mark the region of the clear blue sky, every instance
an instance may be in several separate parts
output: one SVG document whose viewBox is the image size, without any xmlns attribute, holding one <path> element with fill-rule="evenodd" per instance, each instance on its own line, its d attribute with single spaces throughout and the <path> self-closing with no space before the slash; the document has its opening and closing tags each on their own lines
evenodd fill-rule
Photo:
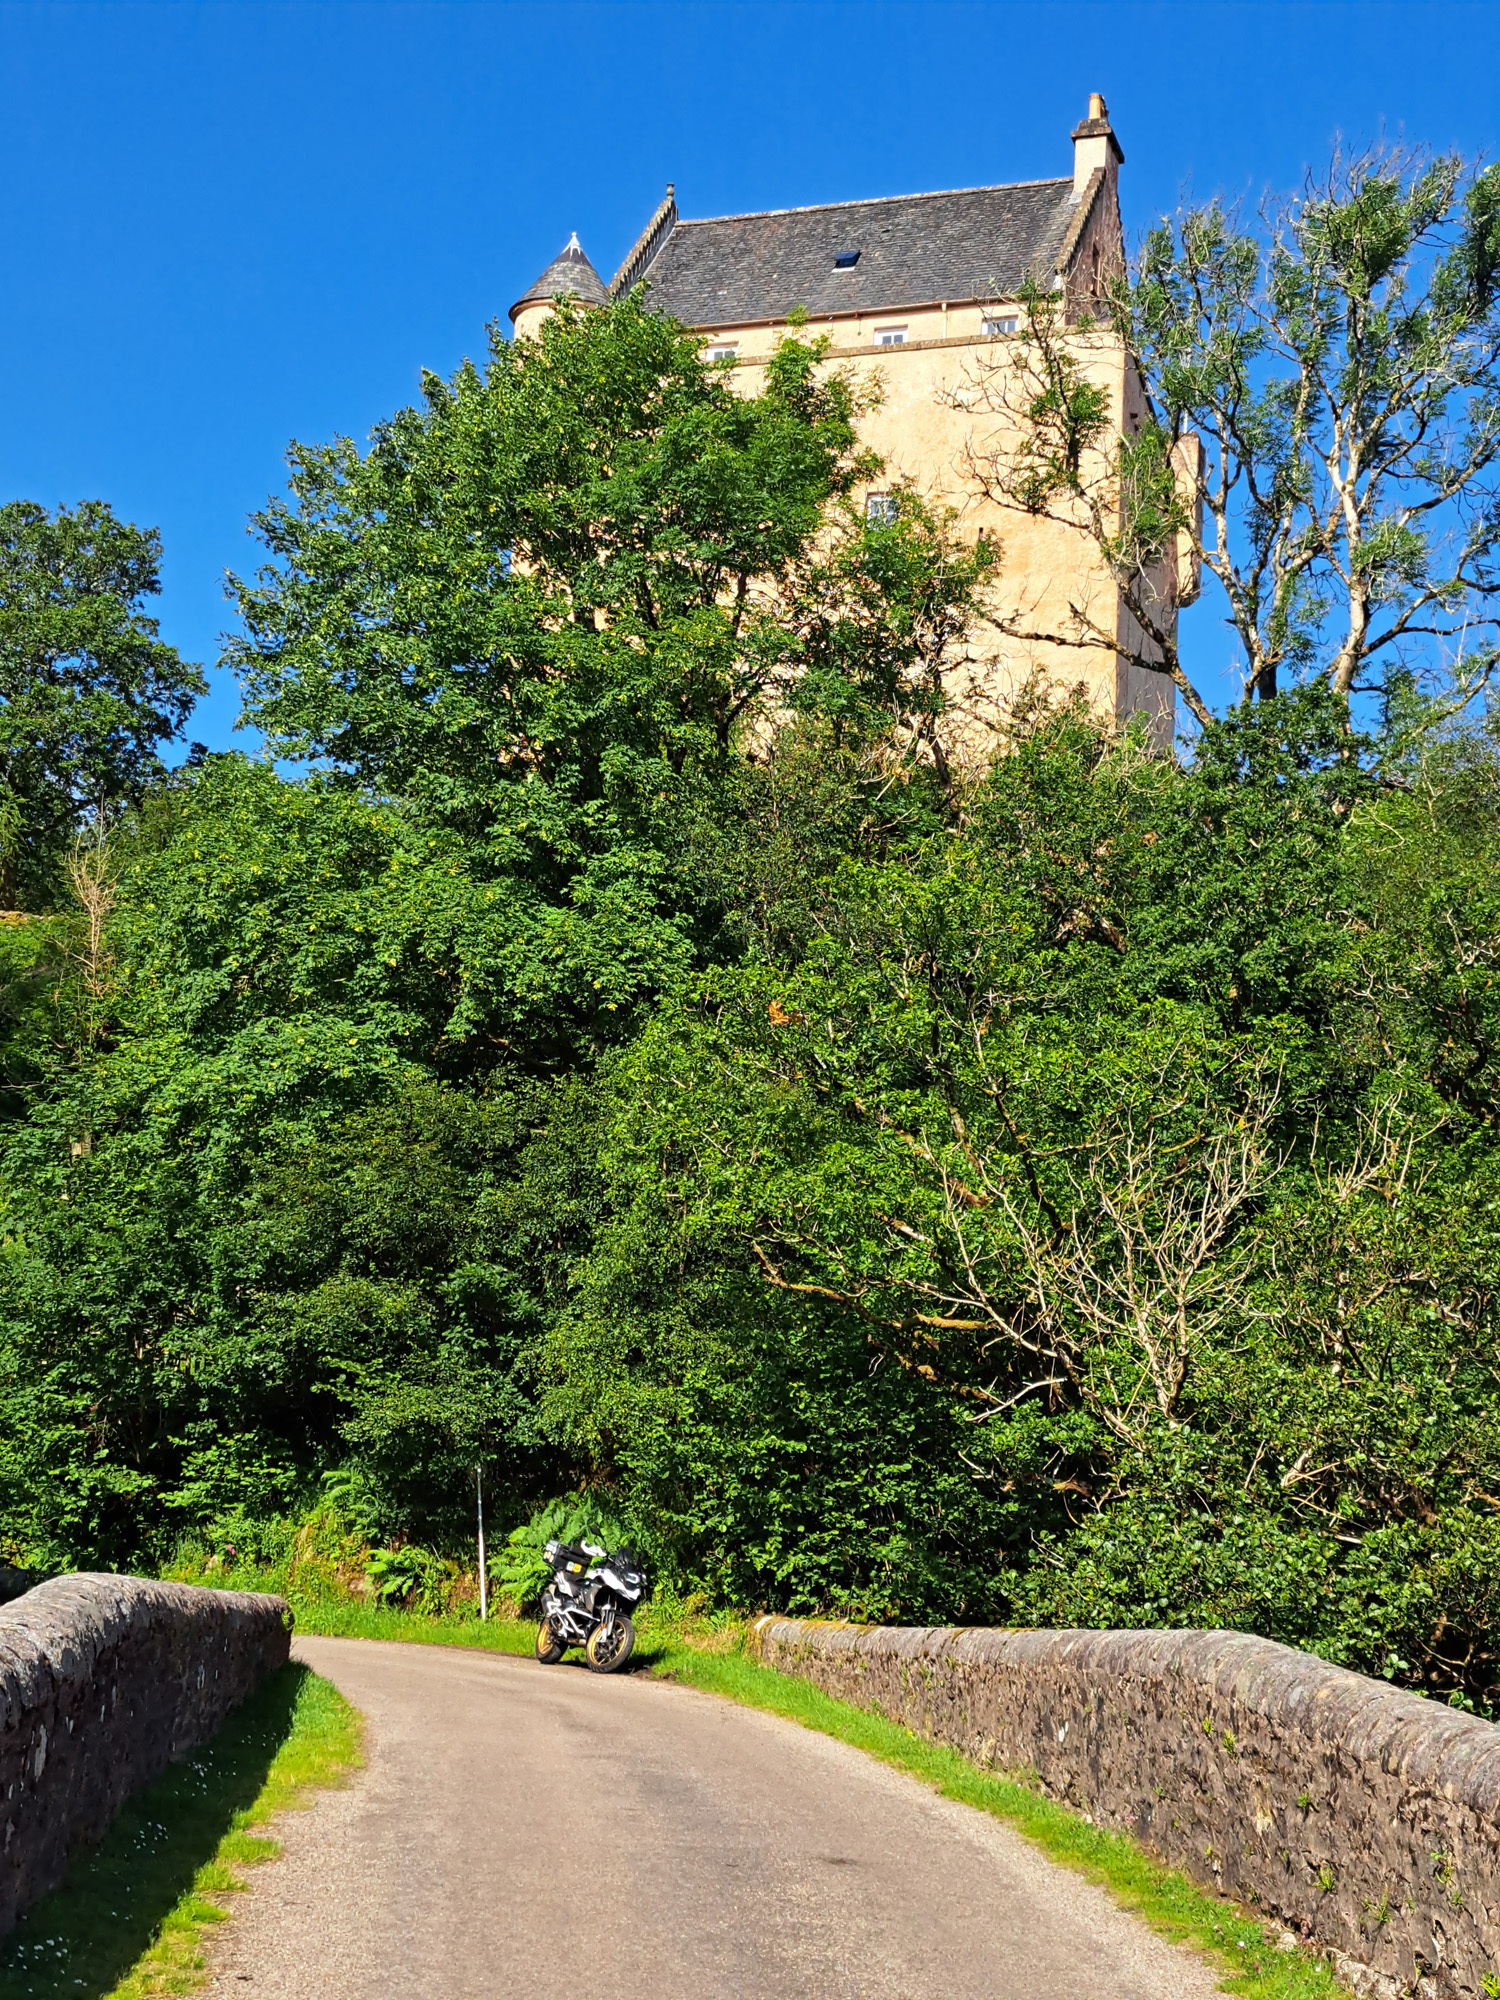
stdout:
<svg viewBox="0 0 1500 2000">
<path fill-rule="evenodd" d="M 1101 89 L 1126 153 L 1121 202 L 1132 233 L 1181 196 L 1290 186 L 1333 142 L 1399 135 L 1468 153 L 1500 151 L 1500 6 L 1419 4 L 1171 5 L 719 4 L 200 4 L 0 4 L 0 495 L 57 504 L 96 496 L 165 534 L 164 636 L 210 665 L 226 623 L 222 572 L 254 563 L 245 518 L 281 482 L 285 441 L 355 434 L 414 396 L 421 366 L 450 371 L 576 230 L 606 279 L 672 179 L 687 216 L 1048 176 L 1070 171 L 1069 129 Z M 220 675 L 193 728 L 215 747 L 230 741 L 236 692 Z M 1198 611 L 1195 652 L 1210 684 L 1229 651 L 1209 611 Z"/>
</svg>

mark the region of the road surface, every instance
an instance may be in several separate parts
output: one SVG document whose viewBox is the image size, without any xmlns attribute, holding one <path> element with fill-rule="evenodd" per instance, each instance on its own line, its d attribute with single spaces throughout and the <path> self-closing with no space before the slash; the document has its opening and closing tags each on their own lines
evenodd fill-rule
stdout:
<svg viewBox="0 0 1500 2000">
<path fill-rule="evenodd" d="M 477 1651 L 304 1637 L 295 1654 L 332 1681 L 368 1718 L 367 1767 L 351 1786 L 280 1822 L 283 1856 L 255 1872 L 251 1889 L 211 1947 L 212 1992 L 251 2000 L 794 2000 L 1207 2000 L 1220 1989 L 1200 1959 L 1160 1940 L 1089 1884 L 1049 1863 L 1010 1829 L 825 1736 L 638 1673 L 613 1678 Z"/>
</svg>

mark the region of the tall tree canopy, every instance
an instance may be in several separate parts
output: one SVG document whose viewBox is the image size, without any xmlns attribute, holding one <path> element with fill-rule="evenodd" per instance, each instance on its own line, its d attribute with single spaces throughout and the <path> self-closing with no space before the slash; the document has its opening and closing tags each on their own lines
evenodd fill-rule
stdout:
<svg viewBox="0 0 1500 2000">
<path fill-rule="evenodd" d="M 941 759 L 945 664 L 963 645 L 990 562 L 911 492 L 879 523 L 848 505 L 862 470 L 853 390 L 814 341 L 787 339 L 758 398 L 736 398 L 687 332 L 629 302 L 559 316 L 354 444 L 293 449 L 291 491 L 259 517 L 268 565 L 238 587 L 246 705 L 300 774 L 233 756 L 203 758 L 149 786 L 75 884 L 80 906 L 0 933 L 29 939 L 4 988 L 9 1118 L 0 1135 L 0 1554 L 46 1563 L 166 1561 L 183 1541 L 233 1572 L 305 1549 L 309 1515 L 383 1545 L 387 1580 L 460 1553 L 477 1461 L 502 1528 L 583 1485 L 643 1542 L 666 1585 L 736 1606 L 834 1607 L 874 1617 L 1243 1625 L 1477 1705 L 1500 1702 L 1500 1361 L 1495 1322 L 1499 757 L 1482 723 L 1357 731 L 1332 662 L 1209 723 L 1183 760 L 1038 694 L 983 771 Z M 1173 447 L 1159 408 L 1125 466 L 1143 496 Z M 1447 279 L 1478 313 L 1488 254 L 1476 236 Z M 1176 482 L 1158 487 L 1157 540 L 1175 533 Z"/>
<path fill-rule="evenodd" d="M 140 797 L 161 772 L 159 748 L 181 731 L 205 683 L 199 670 L 163 641 L 141 604 L 160 590 L 161 543 L 158 533 L 118 521 L 106 503 L 94 501 L 51 514 L 32 502 L 0 505 L 0 903 L 12 908 L 19 897 L 47 900 L 58 888 L 58 860 L 84 816 L 100 821 Z"/>
<path fill-rule="evenodd" d="M 785 698 L 829 722 L 847 760 L 894 725 L 903 741 L 878 759 L 925 790 L 921 740 L 941 651 L 985 565 L 917 505 L 891 525 L 828 519 L 858 471 L 852 392 L 812 343 L 785 342 L 761 399 L 736 399 L 681 329 L 630 305 L 553 321 L 538 344 L 498 345 L 484 376 L 468 367 L 379 430 L 370 447 L 294 448 L 290 494 L 259 520 L 273 560 L 241 593 L 246 706 L 285 756 L 318 766 L 299 782 L 235 757 L 211 757 L 158 788 L 115 847 L 117 901 L 108 924 L 107 1017 L 82 1033 L 60 1003 L 32 1109 L 10 1138 L 12 1248 L 4 1285 L 11 1492 L 38 1548 L 126 1553 L 163 1518 L 287 1504 L 314 1468 L 362 1452 L 391 1526 L 443 1520 L 462 1453 L 525 1469 L 537 1412 L 513 1380 L 591 1230 L 570 1190 L 588 1184 L 593 1065 L 693 971 L 743 950 L 745 796 Z"/>
<path fill-rule="evenodd" d="M 828 510 L 870 466 L 856 446 L 854 393 L 842 373 L 819 368 L 821 345 L 788 338 L 773 357 L 762 396 L 740 398 L 684 330 L 629 300 L 604 313 L 559 313 L 533 342 L 496 342 L 484 373 L 466 365 L 450 384 L 427 378 L 424 405 L 384 424 L 365 455 L 349 443 L 293 450 L 291 495 L 258 518 L 274 563 L 237 589 L 246 635 L 229 653 L 245 680 L 248 713 L 286 758 L 316 758 L 460 840 L 466 893 L 450 934 L 457 1002 L 448 1037 L 539 1056 L 615 1038 L 640 1004 L 713 944 L 722 915 L 701 856 L 716 841 L 724 791 L 778 698 L 888 709 L 905 667 L 887 625 L 912 629 L 936 600 L 963 608 L 987 559 L 948 551 L 940 524 L 918 509 L 882 536 L 845 521 L 833 580 L 815 548 Z"/>
</svg>

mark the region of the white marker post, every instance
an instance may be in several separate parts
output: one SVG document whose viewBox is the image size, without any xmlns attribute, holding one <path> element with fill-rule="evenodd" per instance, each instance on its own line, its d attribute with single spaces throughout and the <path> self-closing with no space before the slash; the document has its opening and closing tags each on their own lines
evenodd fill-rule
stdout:
<svg viewBox="0 0 1500 2000">
<path fill-rule="evenodd" d="M 487 1585 L 482 1492 L 482 1467 L 476 1464 L 476 1491 L 477 1499 L 480 1612 L 482 1622 L 487 1620 Z"/>
</svg>

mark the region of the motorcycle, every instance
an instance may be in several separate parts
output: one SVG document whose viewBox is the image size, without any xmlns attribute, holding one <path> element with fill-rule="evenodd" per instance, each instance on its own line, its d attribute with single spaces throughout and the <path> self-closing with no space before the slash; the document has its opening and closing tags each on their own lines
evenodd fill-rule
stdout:
<svg viewBox="0 0 1500 2000">
<path fill-rule="evenodd" d="M 641 1601 L 647 1587 L 644 1568 L 635 1552 L 625 1547 L 610 1553 L 595 1544 L 549 1541 L 542 1552 L 553 1571 L 553 1580 L 542 1593 L 542 1615 L 535 1642 L 536 1659 L 543 1664 L 556 1664 L 570 1644 L 584 1646 L 589 1669 L 600 1674 L 621 1670 L 632 1655 L 636 1633 L 628 1610 Z"/>
</svg>

